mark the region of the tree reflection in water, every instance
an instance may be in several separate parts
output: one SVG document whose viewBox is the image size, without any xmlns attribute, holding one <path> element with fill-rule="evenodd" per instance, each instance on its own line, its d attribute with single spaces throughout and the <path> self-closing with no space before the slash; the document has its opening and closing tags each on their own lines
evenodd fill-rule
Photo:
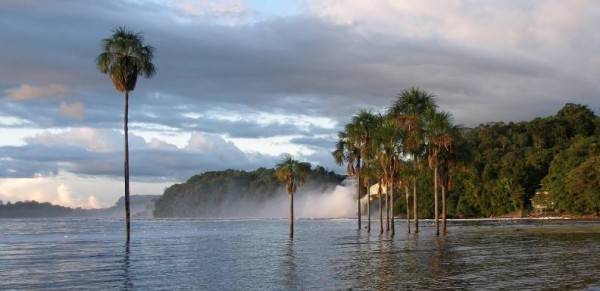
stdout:
<svg viewBox="0 0 600 291">
<path fill-rule="evenodd" d="M 284 285 L 286 289 L 291 290 L 295 290 L 299 289 L 298 283 L 299 283 L 297 266 L 295 253 L 294 250 L 294 242 L 293 238 L 289 238 L 286 244 L 286 251 L 283 258 L 282 265 L 282 269 L 284 273 Z"/>
<path fill-rule="evenodd" d="M 130 278 L 130 244 L 129 242 L 125 242 L 122 265 L 123 275 L 123 281 L 122 290 L 131 290 L 133 287 L 133 285 Z"/>
</svg>

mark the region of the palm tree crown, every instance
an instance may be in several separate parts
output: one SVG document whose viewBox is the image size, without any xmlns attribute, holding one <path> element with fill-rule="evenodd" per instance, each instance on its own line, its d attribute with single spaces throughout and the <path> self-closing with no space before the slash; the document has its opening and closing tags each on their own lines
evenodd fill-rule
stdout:
<svg viewBox="0 0 600 291">
<path fill-rule="evenodd" d="M 300 162 L 287 155 L 281 162 L 276 165 L 276 171 L 275 175 L 278 180 L 286 184 L 286 189 L 288 194 L 292 194 L 296 192 L 297 186 L 301 186 L 306 180 L 306 178 L 310 170 L 310 164 L 305 162 Z"/>
<path fill-rule="evenodd" d="M 154 48 L 144 44 L 144 39 L 142 33 L 135 33 L 124 27 L 118 27 L 113 32 L 111 37 L 102 40 L 102 53 L 97 57 L 96 61 L 98 69 L 103 73 L 109 75 L 116 89 L 121 92 L 132 91 L 135 89 L 137 78 L 140 75 L 149 78 L 155 74 L 155 65 L 152 63 Z"/>
</svg>

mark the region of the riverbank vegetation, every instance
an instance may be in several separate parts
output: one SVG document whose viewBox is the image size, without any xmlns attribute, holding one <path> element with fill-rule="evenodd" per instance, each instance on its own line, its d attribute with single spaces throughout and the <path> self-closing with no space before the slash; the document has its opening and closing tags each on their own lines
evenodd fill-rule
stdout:
<svg viewBox="0 0 600 291">
<path fill-rule="evenodd" d="M 433 95 L 425 91 L 415 88 L 402 92 L 385 113 L 359 111 L 340 133 L 336 148 L 332 153 L 337 163 L 347 165 L 347 174 L 358 178 L 361 198 L 367 193 L 366 187 L 378 183 L 388 188 L 385 203 L 390 202 L 391 207 L 385 211 L 415 218 L 415 231 L 418 231 L 418 218 L 434 218 L 439 232 L 438 212 L 442 219 L 442 228 L 446 216 L 456 218 L 481 217 L 496 217 L 514 213 L 524 215 L 535 207 L 559 214 L 588 215 L 600 213 L 600 118 L 585 105 L 567 104 L 554 115 L 521 122 L 492 122 L 469 128 L 454 125 L 449 114 L 438 108 Z M 400 199 L 400 193 L 404 194 L 406 199 Z M 369 220 L 366 229 L 371 230 Z"/>
</svg>

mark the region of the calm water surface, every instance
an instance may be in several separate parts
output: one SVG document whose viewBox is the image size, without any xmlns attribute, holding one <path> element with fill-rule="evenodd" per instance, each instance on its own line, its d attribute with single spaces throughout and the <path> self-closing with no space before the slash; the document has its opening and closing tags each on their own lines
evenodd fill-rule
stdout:
<svg viewBox="0 0 600 291">
<path fill-rule="evenodd" d="M 159 290 L 232 290 L 339 289 L 499 289 L 512 290 L 535 289 L 583 289 L 600 290 L 600 222 L 541 221 L 529 222 L 451 222 L 448 236 L 437 238 L 433 236 L 430 222 L 425 222 L 418 236 L 405 234 L 405 223 L 397 222 L 397 236 L 357 233 L 354 220 L 300 220 L 296 222 L 296 236 L 292 242 L 287 238 L 287 220 L 134 220 L 132 241 L 128 247 L 123 242 L 123 222 L 118 220 L 72 219 L 30 220 L 0 220 L 0 290 L 14 289 Z"/>
</svg>

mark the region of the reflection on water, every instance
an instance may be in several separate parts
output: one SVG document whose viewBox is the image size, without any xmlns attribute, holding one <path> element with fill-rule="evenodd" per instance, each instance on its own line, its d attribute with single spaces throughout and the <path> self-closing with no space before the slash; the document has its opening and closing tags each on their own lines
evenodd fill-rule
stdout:
<svg viewBox="0 0 600 291">
<path fill-rule="evenodd" d="M 296 235 L 292 241 L 287 237 L 287 220 L 135 220 L 132 244 L 124 244 L 121 220 L 99 220 L 57 219 L 53 220 L 0 220 L 0 289 L 19 289 L 171 290 L 230 290 L 379 289 L 458 289 L 575 289 L 600 288 L 600 224 L 596 222 L 551 221 L 547 222 L 451 222 L 448 235 L 437 237 L 432 233 L 433 227 L 425 221 L 420 234 L 406 234 L 406 225 L 398 220 L 395 237 L 354 231 L 354 220 L 299 220 L 296 224 Z"/>
<path fill-rule="evenodd" d="M 297 285 L 299 281 L 297 275 L 297 270 L 294 251 L 294 243 L 291 237 L 286 243 L 285 253 L 281 269 L 283 273 L 285 279 L 284 281 L 284 285 L 286 289 L 299 289 Z"/>
<path fill-rule="evenodd" d="M 131 282 L 129 271 L 130 267 L 130 258 L 129 260 L 130 252 L 130 244 L 129 242 L 125 242 L 123 254 L 123 261 L 122 265 L 123 273 L 123 282 L 122 289 L 125 290 L 129 290 L 133 288 L 133 286 Z"/>
</svg>

